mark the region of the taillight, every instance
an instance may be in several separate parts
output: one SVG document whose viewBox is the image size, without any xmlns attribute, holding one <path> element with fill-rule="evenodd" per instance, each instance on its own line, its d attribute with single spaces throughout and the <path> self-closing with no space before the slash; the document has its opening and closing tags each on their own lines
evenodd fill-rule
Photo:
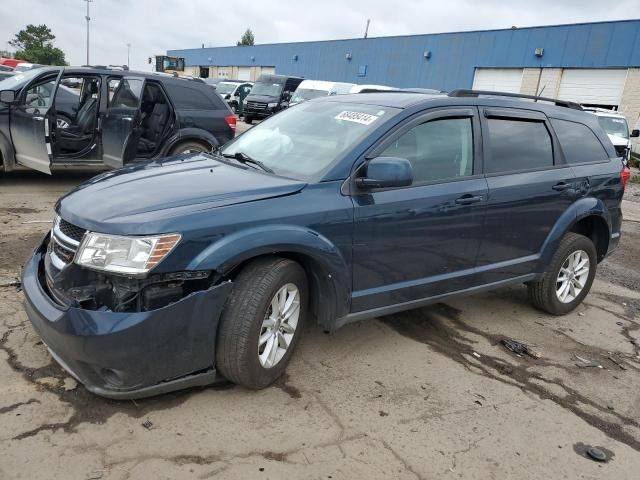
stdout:
<svg viewBox="0 0 640 480">
<path fill-rule="evenodd" d="M 629 168 L 626 166 L 624 166 L 620 173 L 620 177 L 623 188 L 625 188 L 631 176 L 631 172 Z"/>
<path fill-rule="evenodd" d="M 235 115 L 229 115 L 224 118 L 225 121 L 231 129 L 235 132 L 236 128 L 237 119 L 236 119 Z"/>
</svg>

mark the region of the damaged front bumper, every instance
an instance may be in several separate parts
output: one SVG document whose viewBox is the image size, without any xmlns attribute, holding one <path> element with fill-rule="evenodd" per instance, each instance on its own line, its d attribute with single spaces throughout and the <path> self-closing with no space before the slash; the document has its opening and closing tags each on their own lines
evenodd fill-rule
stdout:
<svg viewBox="0 0 640 480">
<path fill-rule="evenodd" d="M 142 398 L 185 388 L 210 384 L 216 380 L 214 364 L 216 332 L 224 305 L 231 288 L 231 282 L 222 283 L 205 290 L 194 292 L 176 302 L 156 310 L 136 312 L 118 312 L 67 307 L 53 301 L 47 289 L 43 274 L 47 240 L 37 249 L 24 267 L 22 284 L 26 300 L 25 307 L 28 317 L 55 359 L 90 391 L 104 397 L 118 399 Z"/>
</svg>

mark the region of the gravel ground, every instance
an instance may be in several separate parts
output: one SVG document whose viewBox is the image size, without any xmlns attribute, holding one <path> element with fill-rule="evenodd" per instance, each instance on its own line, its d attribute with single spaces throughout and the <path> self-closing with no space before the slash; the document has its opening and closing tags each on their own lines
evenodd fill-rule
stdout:
<svg viewBox="0 0 640 480">
<path fill-rule="evenodd" d="M 27 171 L 0 176 L 0 381 L 0 479 L 153 479 L 242 478 L 385 479 L 585 478 L 637 479 L 640 468 L 640 323 L 638 319 L 640 256 L 640 209 L 632 186 L 623 207 L 626 217 L 620 249 L 602 264 L 592 292 L 578 311 L 563 317 L 550 317 L 531 308 L 526 301 L 526 289 L 518 286 L 344 327 L 331 336 L 309 324 L 286 376 L 272 388 L 256 392 L 233 386 L 197 389 L 134 402 L 109 401 L 92 395 L 70 378 L 51 358 L 24 314 L 20 289 L 11 283 L 29 253 L 50 226 L 53 204 L 59 196 L 94 173 L 64 171 L 50 177 Z M 499 341 L 508 336 L 532 344 L 542 357 L 517 356 L 503 348 Z M 600 446 L 609 460 L 599 464 L 585 457 L 588 446 Z M 602 368 L 577 368 L 576 356 L 597 362 Z"/>
</svg>

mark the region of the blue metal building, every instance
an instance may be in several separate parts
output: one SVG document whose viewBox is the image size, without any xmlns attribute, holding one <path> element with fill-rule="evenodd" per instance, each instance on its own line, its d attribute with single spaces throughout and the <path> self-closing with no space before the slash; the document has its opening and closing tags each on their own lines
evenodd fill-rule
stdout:
<svg viewBox="0 0 640 480">
<path fill-rule="evenodd" d="M 401 87 L 422 87 L 446 90 L 472 87 L 476 70 L 481 68 L 520 69 L 532 68 L 587 69 L 626 69 L 640 66 L 640 20 L 605 22 L 478 31 L 386 37 L 273 44 L 239 47 L 199 48 L 167 51 L 169 55 L 182 56 L 190 67 L 209 67 L 237 67 L 241 71 L 249 67 L 271 67 L 278 73 L 302 76 L 306 78 L 347 82 L 385 84 Z"/>
</svg>

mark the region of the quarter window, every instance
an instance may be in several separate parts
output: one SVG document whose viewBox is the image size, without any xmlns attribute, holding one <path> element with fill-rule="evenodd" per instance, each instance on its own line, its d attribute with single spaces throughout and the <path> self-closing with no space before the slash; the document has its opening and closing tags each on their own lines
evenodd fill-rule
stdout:
<svg viewBox="0 0 640 480">
<path fill-rule="evenodd" d="M 472 175 L 473 169 L 473 138 L 471 118 L 453 118 L 429 121 L 416 126 L 401 136 L 380 155 L 404 158 L 410 161 L 413 171 L 414 183 L 423 183 Z"/>
<path fill-rule="evenodd" d="M 508 119 L 501 119 L 491 118 L 487 120 L 489 139 L 488 158 L 485 159 L 485 172 L 490 174 L 544 168 L 553 166 L 553 151 L 551 137 L 544 123 L 545 122 Z"/>
<path fill-rule="evenodd" d="M 571 164 L 602 161 L 607 159 L 608 155 L 601 143 L 590 128 L 583 124 L 562 120 L 552 119 L 551 123 L 555 131 L 559 141 L 567 163 Z"/>
</svg>

